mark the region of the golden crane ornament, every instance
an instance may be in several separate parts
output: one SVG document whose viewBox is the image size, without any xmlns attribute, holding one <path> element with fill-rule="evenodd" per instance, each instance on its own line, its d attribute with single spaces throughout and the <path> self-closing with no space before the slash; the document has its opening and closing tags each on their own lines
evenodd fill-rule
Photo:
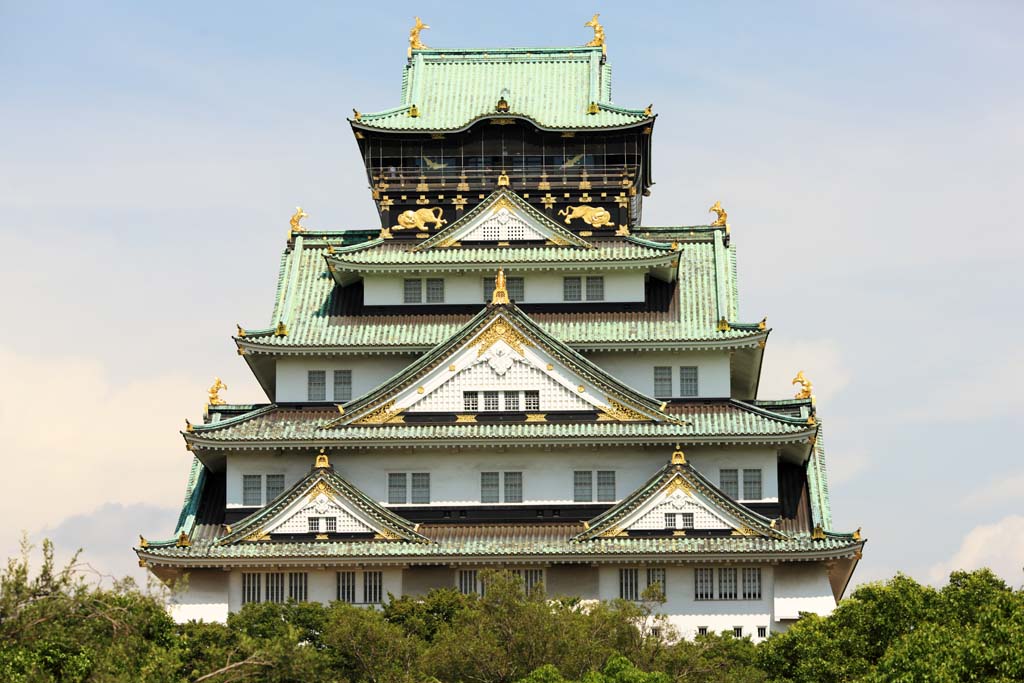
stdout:
<svg viewBox="0 0 1024 683">
<path fill-rule="evenodd" d="M 414 25 L 410 31 L 409 38 L 408 57 L 411 58 L 413 50 L 422 50 L 427 48 L 420 38 L 420 34 L 422 30 L 430 29 L 429 25 L 424 24 L 420 17 L 416 16 Z"/>
</svg>

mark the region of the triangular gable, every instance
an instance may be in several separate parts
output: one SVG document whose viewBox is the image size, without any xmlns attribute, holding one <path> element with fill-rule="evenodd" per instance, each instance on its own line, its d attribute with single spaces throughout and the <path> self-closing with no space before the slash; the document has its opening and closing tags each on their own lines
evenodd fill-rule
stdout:
<svg viewBox="0 0 1024 683">
<path fill-rule="evenodd" d="M 678 529 L 673 531 L 666 528 L 665 514 L 693 514 L 693 531 L 730 531 L 734 535 L 785 538 L 784 534 L 774 528 L 772 521 L 740 505 L 727 496 L 686 462 L 681 451 L 676 451 L 671 461 L 635 492 L 613 507 L 587 523 L 587 529 L 577 536 L 577 541 L 597 538 L 627 536 L 634 532 L 642 534 L 658 530 L 668 533 L 685 534 L 688 530 Z"/>
<path fill-rule="evenodd" d="M 376 424 L 404 422 L 403 413 L 428 412 L 464 413 L 463 392 L 493 390 L 540 390 L 541 406 L 537 411 L 519 411 L 542 413 L 561 410 L 594 410 L 600 420 L 672 422 L 680 420 L 663 412 L 661 404 L 633 390 L 545 332 L 513 304 L 491 304 L 458 332 L 376 390 L 343 407 L 343 415 L 323 427 L 330 428 L 343 424 Z"/>
<path fill-rule="evenodd" d="M 500 188 L 467 213 L 431 237 L 413 247 L 413 251 L 434 248 L 447 248 L 466 242 L 482 241 L 489 242 L 543 241 L 553 245 L 592 248 L 589 243 L 539 211 L 513 192 Z"/>
<path fill-rule="evenodd" d="M 276 535 L 306 534 L 309 529 L 309 517 L 332 518 L 334 530 L 327 534 L 372 534 L 375 539 L 383 540 L 428 541 L 416 531 L 414 525 L 383 507 L 334 472 L 322 452 L 310 474 L 266 507 L 234 525 L 226 536 L 219 540 L 220 544 L 270 540 Z M 319 531 L 326 532 L 325 524 Z"/>
</svg>

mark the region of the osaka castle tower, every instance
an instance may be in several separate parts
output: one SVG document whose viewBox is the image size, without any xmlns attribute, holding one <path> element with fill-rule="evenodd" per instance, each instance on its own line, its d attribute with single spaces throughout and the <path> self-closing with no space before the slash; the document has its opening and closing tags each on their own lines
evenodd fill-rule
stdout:
<svg viewBox="0 0 1024 683">
<path fill-rule="evenodd" d="M 520 576 L 526 589 L 590 600 L 665 598 L 657 607 L 684 637 L 723 630 L 758 640 L 788 627 L 801 612 L 828 613 L 844 593 L 863 550 L 864 538 L 832 527 L 822 429 L 810 382 L 799 373 L 796 398 L 758 399 L 758 385 L 769 327 L 739 318 L 735 243 L 724 210 L 716 201 L 709 225 L 644 226 L 641 209 L 652 188 L 653 108 L 613 105 L 604 31 L 595 14 L 581 47 L 448 49 L 424 46 L 421 20 L 412 28 L 397 106 L 349 118 L 381 225 L 338 231 L 303 226 L 304 211 L 294 212 L 279 265 L 265 264 L 279 278 L 270 317 L 260 329 L 239 327 L 233 341 L 269 400 L 263 404 L 226 404 L 219 379 L 210 390 L 204 418 L 181 432 L 192 464 L 173 539 L 139 541 L 139 561 L 166 583 L 187 576 L 187 587 L 171 600 L 176 619 L 222 620 L 248 602 L 334 601 L 374 606 L 394 595 L 419 596 L 439 587 L 480 594 L 485 569 L 507 569 Z"/>
</svg>

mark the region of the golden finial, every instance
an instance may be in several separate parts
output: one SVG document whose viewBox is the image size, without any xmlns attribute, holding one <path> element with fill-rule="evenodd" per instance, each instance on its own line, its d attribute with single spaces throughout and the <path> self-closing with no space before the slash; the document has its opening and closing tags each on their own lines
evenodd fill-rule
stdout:
<svg viewBox="0 0 1024 683">
<path fill-rule="evenodd" d="M 497 102 L 495 108 L 497 112 L 505 113 L 510 110 L 510 106 L 505 96 L 502 94 Z"/>
<path fill-rule="evenodd" d="M 603 26 L 598 22 L 599 14 L 595 13 L 590 21 L 584 24 L 584 26 L 593 28 L 594 32 L 594 36 L 592 40 L 585 45 L 588 47 L 602 47 L 602 54 L 606 54 L 606 47 L 605 32 Z"/>
<path fill-rule="evenodd" d="M 308 215 L 302 208 L 297 206 L 295 214 L 290 219 L 289 241 L 294 233 L 304 232 L 304 227 L 300 225 L 300 221 L 304 218 L 308 217 Z"/>
<path fill-rule="evenodd" d="M 801 389 L 795 394 L 795 398 L 800 399 L 814 399 L 813 390 L 813 385 L 806 377 L 802 370 L 797 373 L 790 384 L 796 385 L 797 384 L 801 385 Z"/>
<path fill-rule="evenodd" d="M 812 539 L 817 540 L 824 540 L 826 537 L 823 529 L 820 524 L 814 526 L 812 534 Z"/>
<path fill-rule="evenodd" d="M 506 286 L 506 279 L 503 268 L 500 267 L 495 279 L 495 286 L 492 295 L 491 305 L 505 304 L 509 304 L 510 302 Z"/>
<path fill-rule="evenodd" d="M 329 461 L 328 455 L 325 453 L 325 449 L 321 447 L 319 452 L 316 456 L 315 465 L 313 466 L 317 469 L 325 469 L 331 467 Z"/>
<path fill-rule="evenodd" d="M 723 332 L 728 331 L 732 328 L 729 323 L 725 317 L 721 317 L 717 324 L 716 331 Z"/>
<path fill-rule="evenodd" d="M 215 377 L 215 380 L 208 390 L 208 405 L 212 406 L 215 405 L 221 405 L 225 404 L 225 401 L 219 397 L 219 391 L 228 389 L 227 385 L 218 377 Z"/>
<path fill-rule="evenodd" d="M 288 336 L 288 330 L 286 325 L 284 321 L 279 321 L 275 327 L 274 336 Z"/>
<path fill-rule="evenodd" d="M 148 543 L 146 539 L 140 534 L 139 537 L 139 547 L 144 548 L 148 547 Z"/>
<path fill-rule="evenodd" d="M 767 329 L 767 318 L 766 316 L 762 318 L 762 319 L 758 324 L 758 330 L 762 331 Z"/>
<path fill-rule="evenodd" d="M 362 115 L 357 109 L 353 108 L 353 113 L 355 122 L 356 121 L 360 121 Z"/>
<path fill-rule="evenodd" d="M 591 115 L 599 113 L 600 110 L 596 102 L 590 102 L 587 111 L 587 115 Z"/>
<path fill-rule="evenodd" d="M 194 432 L 194 428 L 191 422 L 187 418 L 185 419 L 186 425 L 186 430 L 189 434 Z"/>
<path fill-rule="evenodd" d="M 711 227 L 728 227 L 727 218 L 727 212 L 722 207 L 720 201 L 716 201 L 714 205 L 709 208 L 709 212 L 715 213 L 718 217 L 711 223 Z"/>
<path fill-rule="evenodd" d="M 497 179 L 497 186 L 502 187 L 506 187 L 510 186 L 510 179 L 508 175 L 503 170 L 499 175 Z"/>
<path fill-rule="evenodd" d="M 190 547 L 191 543 L 189 538 L 185 531 L 181 531 L 177 540 L 176 545 L 179 547 Z"/>
<path fill-rule="evenodd" d="M 237 332 L 237 336 L 241 338 L 241 337 L 245 337 L 247 333 L 245 329 L 240 325 L 236 323 Z"/>
<path fill-rule="evenodd" d="M 672 453 L 671 460 L 671 464 L 676 465 L 683 465 L 687 464 L 686 461 L 684 452 L 683 452 L 680 447 L 677 443 L 676 450 Z"/>
<path fill-rule="evenodd" d="M 853 532 L 852 539 L 855 541 L 860 541 L 861 539 L 861 527 L 859 527 Z"/>
<path fill-rule="evenodd" d="M 410 107 L 408 114 L 409 117 L 415 118 L 419 117 L 420 113 L 418 108 L 415 104 Z"/>
<path fill-rule="evenodd" d="M 421 41 L 420 34 L 422 30 L 426 30 L 431 27 L 425 24 L 418 15 L 415 19 L 415 23 L 409 34 L 409 45 L 407 55 L 410 59 L 412 56 L 412 50 L 418 50 L 427 49 L 427 46 Z"/>
<path fill-rule="evenodd" d="M 653 110 L 653 103 L 647 106 L 644 110 L 644 115 L 648 117 L 652 116 Z"/>
</svg>

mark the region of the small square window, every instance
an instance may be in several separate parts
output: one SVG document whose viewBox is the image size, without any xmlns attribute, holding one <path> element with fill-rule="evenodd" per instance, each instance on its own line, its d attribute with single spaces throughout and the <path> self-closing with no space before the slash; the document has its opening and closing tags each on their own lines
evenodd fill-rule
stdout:
<svg viewBox="0 0 1024 683">
<path fill-rule="evenodd" d="M 520 399 L 519 392 L 513 391 L 504 391 L 504 410 L 512 412 L 519 411 L 520 409 Z"/>
<path fill-rule="evenodd" d="M 320 533 L 320 517 L 311 517 L 307 518 L 308 526 L 308 533 Z"/>
<path fill-rule="evenodd" d="M 743 496 L 745 500 L 758 500 L 762 498 L 762 471 L 759 469 L 743 469 Z"/>
<path fill-rule="evenodd" d="M 523 481 L 521 472 L 504 472 L 504 485 L 505 503 L 521 503 L 523 500 Z"/>
<path fill-rule="evenodd" d="M 767 626 L 757 626 L 757 634 L 758 638 L 767 638 Z"/>
<path fill-rule="evenodd" d="M 498 472 L 481 472 L 481 503 L 496 503 L 500 502 L 500 485 L 499 478 L 500 476 Z"/>
<path fill-rule="evenodd" d="M 672 368 L 667 366 L 657 366 L 653 368 L 654 378 L 654 396 L 657 398 L 672 398 Z"/>
<path fill-rule="evenodd" d="M 733 636 L 737 638 L 742 638 L 743 636 L 743 629 L 741 626 L 737 626 L 733 628 Z"/>
<path fill-rule="evenodd" d="M 499 391 L 484 391 L 484 411 L 499 411 Z"/>
<path fill-rule="evenodd" d="M 468 412 L 476 412 L 479 408 L 479 397 L 478 392 L 463 392 L 464 410 Z"/>
<path fill-rule="evenodd" d="M 307 374 L 307 401 L 326 401 L 326 371 L 322 370 L 309 370 Z"/>
<path fill-rule="evenodd" d="M 588 301 L 604 301 L 604 276 L 588 276 L 586 279 L 586 297 Z"/>
<path fill-rule="evenodd" d="M 528 411 L 535 410 L 540 410 L 540 392 L 535 390 L 533 391 L 524 391 L 524 409 Z"/>
<path fill-rule="evenodd" d="M 405 504 L 407 501 L 407 477 L 406 473 L 388 473 L 388 504 Z"/>
<path fill-rule="evenodd" d="M 438 278 L 428 278 L 426 281 L 426 303 L 443 303 L 445 300 L 445 294 L 444 279 Z"/>
<path fill-rule="evenodd" d="M 738 469 L 720 469 L 720 488 L 724 494 L 734 499 L 738 499 L 739 495 L 738 484 Z"/>
<path fill-rule="evenodd" d="M 582 282 L 580 277 L 565 277 L 563 280 L 563 300 L 569 302 L 582 301 Z"/>
<path fill-rule="evenodd" d="M 412 473 L 411 478 L 411 502 L 415 504 L 430 504 L 430 473 Z"/>
<path fill-rule="evenodd" d="M 412 303 L 419 304 L 422 300 L 422 281 L 419 279 L 404 279 L 403 298 L 403 302 L 407 304 Z"/>
<path fill-rule="evenodd" d="M 708 627 L 704 626 L 698 626 L 697 629 L 697 635 L 700 636 L 706 636 L 708 633 Z"/>
<path fill-rule="evenodd" d="M 333 370 L 333 400 L 336 402 L 349 402 L 352 398 L 352 370 L 348 369 L 342 370 Z"/>
<path fill-rule="evenodd" d="M 326 524 L 325 531 L 328 533 L 337 533 L 337 517 L 325 517 L 324 520 Z"/>
<path fill-rule="evenodd" d="M 266 497 L 265 499 L 268 504 L 280 495 L 284 490 L 284 474 L 267 474 L 265 479 L 266 485 Z"/>
<path fill-rule="evenodd" d="M 666 529 L 677 529 L 677 513 L 665 513 L 664 518 L 664 524 Z"/>
<path fill-rule="evenodd" d="M 679 528 L 686 529 L 694 529 L 694 513 L 690 512 L 685 513 L 679 513 Z"/>
<path fill-rule="evenodd" d="M 589 471 L 574 471 L 574 502 L 593 502 L 593 472 Z"/>
<path fill-rule="evenodd" d="M 262 475 L 257 474 L 255 475 L 243 475 L 243 505 L 248 506 L 258 506 L 262 505 Z"/>
<path fill-rule="evenodd" d="M 616 500 L 616 475 L 615 471 L 597 471 L 597 502 L 612 502 Z"/>
<path fill-rule="evenodd" d="M 679 396 L 684 397 L 694 397 L 698 396 L 698 370 L 697 366 L 680 366 L 680 389 Z"/>
</svg>

